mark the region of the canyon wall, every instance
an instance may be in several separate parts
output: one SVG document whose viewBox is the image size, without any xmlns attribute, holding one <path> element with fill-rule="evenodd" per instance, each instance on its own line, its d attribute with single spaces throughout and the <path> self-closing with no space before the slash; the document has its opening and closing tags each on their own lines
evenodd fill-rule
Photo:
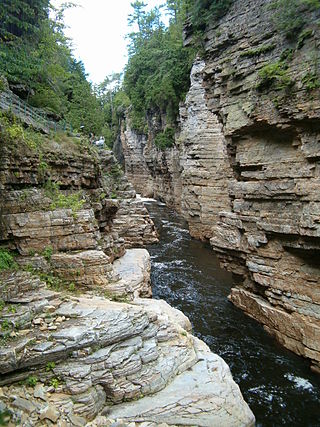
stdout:
<svg viewBox="0 0 320 427">
<path fill-rule="evenodd" d="M 147 211 L 110 151 L 95 149 L 80 139 L 57 135 L 46 138 L 33 134 L 34 140 L 7 141 L 1 128 L 0 149 L 1 159 L 0 176 L 0 423 L 25 427 L 40 426 L 121 426 L 126 427 L 184 425 L 212 426 L 217 425 L 250 427 L 254 425 L 254 416 L 233 380 L 229 368 L 219 356 L 212 354 L 207 346 L 192 335 L 190 322 L 181 312 L 169 306 L 164 300 L 151 300 L 150 254 L 140 246 L 157 242 L 157 233 Z"/>
<path fill-rule="evenodd" d="M 183 214 L 188 221 L 193 236 L 210 240 L 221 261 L 222 266 L 234 273 L 235 285 L 230 294 L 230 300 L 259 322 L 287 348 L 310 359 L 313 370 L 320 372 L 320 165 L 320 80 L 319 57 L 320 37 L 318 24 L 319 11 L 302 11 L 308 23 L 290 39 L 280 31 L 276 13 L 270 8 L 271 0 L 236 0 L 227 15 L 207 31 L 204 58 L 196 60 L 191 74 L 191 87 L 185 102 L 180 109 L 180 130 L 174 147 L 161 151 L 154 146 L 151 138 L 135 135 L 128 122 L 122 134 L 122 146 L 128 175 L 138 192 L 159 198 Z"/>
</svg>

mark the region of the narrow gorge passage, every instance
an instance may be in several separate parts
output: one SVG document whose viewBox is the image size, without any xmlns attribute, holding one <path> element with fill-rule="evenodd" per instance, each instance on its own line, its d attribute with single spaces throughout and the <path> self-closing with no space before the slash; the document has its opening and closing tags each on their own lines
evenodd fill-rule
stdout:
<svg viewBox="0 0 320 427">
<path fill-rule="evenodd" d="M 232 285 L 232 276 L 220 268 L 218 261 L 209 245 L 191 238 L 188 233 L 186 224 L 183 219 L 163 205 L 155 201 L 145 199 L 145 203 L 160 234 L 160 243 L 148 247 L 152 260 L 152 271 L 153 297 L 165 299 L 171 305 L 180 309 L 190 318 L 193 326 L 194 334 L 207 343 L 212 351 L 222 357 L 229 365 L 235 380 L 239 385 L 245 398 L 256 417 L 258 426 L 262 427 L 273 426 L 319 426 L 320 381 L 318 376 L 310 372 L 308 362 L 283 348 L 263 330 L 262 326 L 248 317 L 228 301 L 227 297 Z"/>
</svg>

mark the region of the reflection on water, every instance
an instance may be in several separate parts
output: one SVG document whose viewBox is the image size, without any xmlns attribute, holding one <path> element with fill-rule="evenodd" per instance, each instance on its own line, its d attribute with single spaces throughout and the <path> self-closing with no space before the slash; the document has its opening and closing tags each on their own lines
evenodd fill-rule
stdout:
<svg viewBox="0 0 320 427">
<path fill-rule="evenodd" d="M 266 334 L 260 325 L 245 315 L 226 299 L 232 285 L 232 279 L 229 273 L 220 269 L 219 264 L 209 245 L 191 238 L 188 233 L 185 222 L 177 215 L 169 210 L 162 204 L 152 201 L 144 201 L 156 225 L 160 235 L 160 243 L 148 247 L 152 261 L 152 274 L 153 294 L 155 298 L 162 298 L 181 310 L 190 318 L 193 326 L 194 334 L 206 342 L 212 351 L 220 355 L 229 364 L 235 380 L 239 385 L 246 400 L 255 414 L 258 426 L 320 426 L 320 378 L 310 371 L 307 362 L 280 346 L 276 341 Z"/>
</svg>

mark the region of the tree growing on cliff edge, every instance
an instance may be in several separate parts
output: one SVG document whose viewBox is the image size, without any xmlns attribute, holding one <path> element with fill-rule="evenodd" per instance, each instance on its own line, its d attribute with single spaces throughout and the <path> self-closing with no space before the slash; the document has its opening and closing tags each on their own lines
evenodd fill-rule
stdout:
<svg viewBox="0 0 320 427">
<path fill-rule="evenodd" d="M 159 117 L 166 113 L 168 122 L 174 125 L 178 111 L 179 103 L 184 97 L 189 87 L 189 76 L 193 57 L 188 50 L 183 48 L 182 33 L 183 17 L 185 1 L 179 0 L 169 0 L 166 5 L 166 10 L 172 17 L 168 29 L 162 22 L 160 9 L 156 8 L 148 12 L 140 1 L 132 3 L 134 10 L 128 23 L 139 31 L 132 31 L 128 36 L 129 42 L 129 60 L 125 70 L 124 81 L 124 88 L 132 104 L 131 115 L 131 126 L 139 132 L 146 132 L 146 117 L 151 111 Z"/>
<path fill-rule="evenodd" d="M 1 24 L 0 31 L 0 38 L 3 42 L 7 42 L 23 36 L 31 36 L 33 37 L 39 35 L 39 33 L 42 21 L 48 18 L 49 8 L 49 0 L 34 0 L 31 2 L 27 0 L 3 0 L 0 4 L 0 20 Z"/>
<path fill-rule="evenodd" d="M 0 36 L 0 73 L 6 77 L 10 85 L 11 89 L 27 100 L 33 106 L 42 108 L 55 119 L 67 120 L 77 129 L 83 124 L 87 132 L 100 133 L 103 125 L 103 113 L 100 103 L 87 79 L 83 64 L 74 59 L 68 40 L 64 34 L 63 11 L 69 7 L 73 7 L 73 3 L 65 3 L 61 9 L 53 9 L 48 0 L 5 0 L 0 3 L 0 17 L 1 21 Z M 50 7 L 52 12 L 49 17 Z"/>
</svg>

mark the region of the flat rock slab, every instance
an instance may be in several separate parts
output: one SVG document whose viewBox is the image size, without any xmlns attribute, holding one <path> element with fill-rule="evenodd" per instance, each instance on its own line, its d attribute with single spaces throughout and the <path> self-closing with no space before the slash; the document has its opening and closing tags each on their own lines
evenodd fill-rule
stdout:
<svg viewBox="0 0 320 427">
<path fill-rule="evenodd" d="M 150 261 L 150 255 L 146 249 L 128 249 L 124 256 L 114 261 L 113 265 L 114 273 L 119 275 L 126 284 L 127 292 L 132 292 L 136 296 L 141 296 L 146 297 L 151 296 L 150 275 L 150 270 L 151 266 Z"/>
<path fill-rule="evenodd" d="M 138 401 L 121 404 L 111 408 L 109 418 L 120 419 L 127 422 L 152 422 L 158 424 L 210 427 L 215 426 L 228 427 L 255 426 L 255 418 L 242 396 L 239 388 L 233 380 L 228 366 L 220 357 L 210 352 L 209 348 L 195 337 L 195 347 L 198 351 L 199 361 L 190 369 L 180 374 L 163 390 L 151 396 L 144 397 Z"/>
</svg>

